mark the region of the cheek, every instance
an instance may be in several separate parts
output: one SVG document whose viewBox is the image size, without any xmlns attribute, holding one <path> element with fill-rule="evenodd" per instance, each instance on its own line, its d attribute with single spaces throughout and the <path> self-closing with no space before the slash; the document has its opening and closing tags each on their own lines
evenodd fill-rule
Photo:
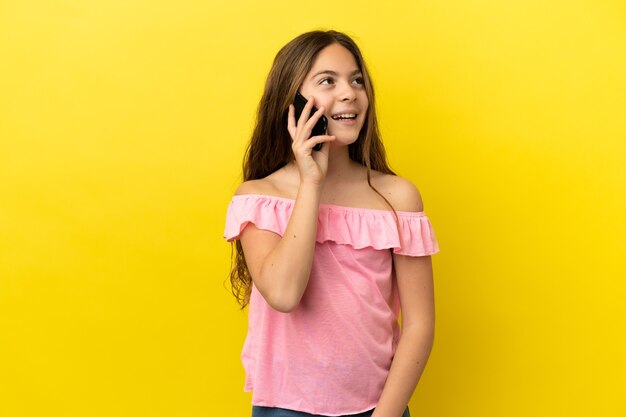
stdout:
<svg viewBox="0 0 626 417">
<path fill-rule="evenodd" d="M 369 104 L 367 98 L 364 98 L 360 106 L 361 106 L 362 111 L 363 115 L 367 115 L 369 108 Z M 367 117 L 363 118 L 366 119 L 366 118 Z"/>
<path fill-rule="evenodd" d="M 366 111 L 369 106 L 369 101 L 366 93 L 364 92 L 363 92 L 360 98 L 361 98 L 362 105 Z"/>
<path fill-rule="evenodd" d="M 316 102 L 315 107 L 319 109 L 319 108 L 323 106 L 324 108 L 324 114 L 328 117 L 329 115 L 332 111 L 332 100 L 326 99 L 323 97 L 316 97 Z"/>
</svg>

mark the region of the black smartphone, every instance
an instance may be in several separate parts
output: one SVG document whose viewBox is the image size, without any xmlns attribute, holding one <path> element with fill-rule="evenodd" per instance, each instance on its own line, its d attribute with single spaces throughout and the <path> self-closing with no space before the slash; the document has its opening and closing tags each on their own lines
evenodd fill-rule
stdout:
<svg viewBox="0 0 626 417">
<path fill-rule="evenodd" d="M 294 99 L 295 115 L 296 125 L 308 100 L 298 92 L 297 92 Z M 311 136 L 326 135 L 328 122 L 326 117 L 323 114 L 318 120 L 312 130 Z M 318 151 L 322 148 L 323 143 L 317 143 L 312 149 Z M 309 119 L 318 110 L 316 107 L 311 108 Z"/>
</svg>

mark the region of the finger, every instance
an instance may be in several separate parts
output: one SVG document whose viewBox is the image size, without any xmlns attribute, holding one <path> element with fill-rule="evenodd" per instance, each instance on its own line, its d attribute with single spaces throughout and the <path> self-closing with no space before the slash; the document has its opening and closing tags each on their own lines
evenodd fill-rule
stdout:
<svg viewBox="0 0 626 417">
<path fill-rule="evenodd" d="M 310 127 L 312 129 L 313 127 L 317 122 L 323 115 L 325 110 L 325 106 L 321 106 L 310 118 L 306 123 L 306 127 Z"/>
<path fill-rule="evenodd" d="M 295 141 L 299 141 L 308 140 L 312 133 L 313 128 L 318 119 L 320 118 L 324 111 L 323 105 L 310 119 L 303 121 L 299 121 L 297 127 L 296 125 Z M 304 109 L 302 115 L 304 115 L 305 111 Z"/>
<path fill-rule="evenodd" d="M 319 152 L 322 153 L 327 156 L 329 155 L 329 151 L 330 143 L 333 141 L 327 141 L 323 143 Z"/>
<path fill-rule="evenodd" d="M 287 128 L 289 133 L 293 141 L 295 139 L 296 131 L 295 119 L 294 114 L 295 110 L 293 105 L 291 104 L 289 105 L 288 116 L 288 126 Z"/>
<path fill-rule="evenodd" d="M 312 148 L 319 143 L 324 143 L 328 142 L 328 143 L 333 141 L 337 138 L 336 137 L 332 135 L 320 135 L 318 136 L 314 136 L 308 139 L 305 144 L 306 148 Z"/>
<path fill-rule="evenodd" d="M 313 106 L 315 99 L 312 95 L 307 101 L 307 102 L 304 107 L 299 120 L 298 119 L 298 124 L 300 124 L 305 122 L 309 119 L 310 115 L 310 111 Z"/>
<path fill-rule="evenodd" d="M 317 121 L 320 116 L 316 117 L 314 116 L 305 123 L 304 124 L 298 125 L 297 129 L 296 138 L 294 141 L 299 143 L 304 142 L 311 139 L 312 132 L 315 125 Z M 321 111 L 323 114 L 323 107 Z"/>
</svg>

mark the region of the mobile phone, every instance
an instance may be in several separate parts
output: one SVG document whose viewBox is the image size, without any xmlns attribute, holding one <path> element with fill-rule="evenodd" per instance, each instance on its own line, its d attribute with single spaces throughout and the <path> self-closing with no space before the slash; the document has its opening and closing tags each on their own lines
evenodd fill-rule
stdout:
<svg viewBox="0 0 626 417">
<path fill-rule="evenodd" d="M 298 92 L 296 92 L 295 98 L 293 103 L 295 108 L 295 114 L 296 124 L 300 117 L 303 110 L 308 101 L 304 96 Z M 322 135 L 326 135 L 328 122 L 326 117 L 323 114 L 318 120 L 312 130 L 310 137 L 315 136 Z M 323 143 L 317 143 L 312 149 L 318 151 L 322 148 Z M 309 119 L 318 110 L 316 107 L 311 108 Z"/>
</svg>

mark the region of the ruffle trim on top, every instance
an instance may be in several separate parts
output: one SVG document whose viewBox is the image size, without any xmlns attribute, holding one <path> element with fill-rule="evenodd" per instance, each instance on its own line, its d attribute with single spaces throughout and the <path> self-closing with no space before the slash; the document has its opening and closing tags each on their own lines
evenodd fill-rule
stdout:
<svg viewBox="0 0 626 417">
<path fill-rule="evenodd" d="M 377 249 L 392 249 L 398 255 L 423 256 L 431 255 L 439 252 L 439 246 L 432 225 L 424 212 L 409 212 L 397 211 L 400 235 L 392 211 L 325 204 L 319 206 L 316 242 L 321 243 L 329 241 L 352 246 L 356 249 L 371 247 Z M 282 236 L 286 228 L 296 200 L 281 197 L 255 194 L 244 195 L 234 195 L 228 207 L 224 237 L 229 242 L 239 238 L 241 233 L 248 223 L 252 223 L 258 228 L 274 232 Z"/>
</svg>

